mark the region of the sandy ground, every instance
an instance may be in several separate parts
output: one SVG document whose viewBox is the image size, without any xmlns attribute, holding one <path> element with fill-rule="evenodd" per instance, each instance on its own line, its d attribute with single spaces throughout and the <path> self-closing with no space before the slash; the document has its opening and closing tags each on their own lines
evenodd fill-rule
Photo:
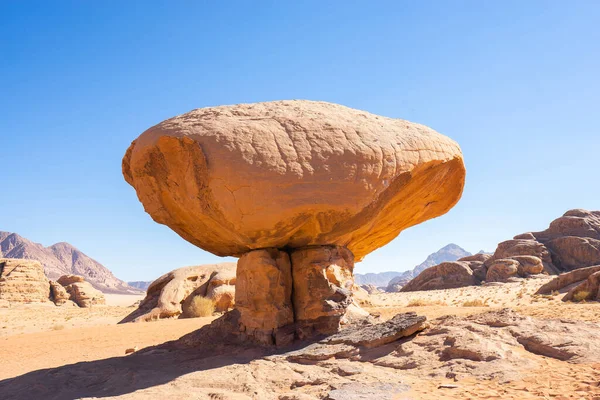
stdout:
<svg viewBox="0 0 600 400">
<path fill-rule="evenodd" d="M 134 309 L 127 306 L 139 300 L 140 296 L 122 296 L 108 295 L 107 305 L 86 309 L 28 305 L 0 310 L 0 381 L 43 369 L 81 362 L 121 357 L 126 361 L 125 350 L 132 347 L 142 348 L 174 340 L 210 322 L 211 318 L 168 320 L 144 323 L 116 325 L 118 321 Z M 495 286 L 408 293 L 378 294 L 370 296 L 368 310 L 387 319 L 399 312 L 414 311 L 431 319 L 444 315 L 466 315 L 510 306 L 521 313 L 541 318 L 564 318 L 600 322 L 600 303 L 577 304 L 560 302 L 560 296 L 537 296 L 533 293 L 545 280 L 531 280 Z M 525 375 L 519 380 L 507 383 L 484 380 L 465 379 L 458 382 L 415 376 L 400 370 L 385 371 L 397 375 L 397 381 L 411 385 L 411 392 L 400 395 L 403 399 L 600 399 L 600 365 L 586 364 L 572 364 L 545 357 L 543 367 Z M 123 394 L 118 397 L 135 399 L 158 398 L 230 399 L 230 397 L 204 397 L 195 395 L 193 390 L 208 379 L 216 386 L 223 385 L 217 377 L 239 370 L 241 374 L 260 380 L 260 369 L 254 370 L 256 362 L 250 364 L 236 363 L 229 365 L 223 360 L 224 366 L 216 366 L 208 370 L 189 373 L 141 392 Z M 439 388 L 444 384 L 457 385 L 452 388 Z"/>
</svg>

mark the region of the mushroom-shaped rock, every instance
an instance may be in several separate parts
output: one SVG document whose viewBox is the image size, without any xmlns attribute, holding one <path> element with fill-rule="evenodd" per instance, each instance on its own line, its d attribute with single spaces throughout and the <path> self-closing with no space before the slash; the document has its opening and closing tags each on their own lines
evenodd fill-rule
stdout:
<svg viewBox="0 0 600 400">
<path fill-rule="evenodd" d="M 459 200 L 464 186 L 465 170 L 460 149 L 455 142 L 425 126 L 398 119 L 388 118 L 330 103 L 310 101 L 278 101 L 198 109 L 167 120 L 147 130 L 131 144 L 123 160 L 123 176 L 134 188 L 145 209 L 156 222 L 167 225 L 186 240 L 201 248 L 220 256 L 239 256 L 251 250 L 265 248 L 298 248 L 313 245 L 339 245 L 347 247 L 358 262 L 367 254 L 391 241 L 404 229 L 445 213 Z"/>
<path fill-rule="evenodd" d="M 459 200 L 464 186 L 465 170 L 460 149 L 454 141 L 424 126 L 406 121 L 382 117 L 331 103 L 308 101 L 278 101 L 274 102 L 198 109 L 165 121 L 149 129 L 133 142 L 127 151 L 122 164 L 124 177 L 134 188 L 145 209 L 155 221 L 168 226 L 188 241 L 219 256 L 239 256 L 235 289 L 235 302 L 239 318 L 239 333 L 263 344 L 287 344 L 292 338 L 334 333 L 348 319 L 349 306 L 354 306 L 352 295 L 354 262 L 394 239 L 402 230 L 445 213 Z M 354 310 L 353 316 L 365 315 Z"/>
</svg>

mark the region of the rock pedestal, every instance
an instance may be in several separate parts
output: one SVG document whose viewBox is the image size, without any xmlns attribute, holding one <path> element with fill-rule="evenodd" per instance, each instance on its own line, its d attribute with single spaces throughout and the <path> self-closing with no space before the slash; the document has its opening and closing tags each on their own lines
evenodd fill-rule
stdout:
<svg viewBox="0 0 600 400">
<path fill-rule="evenodd" d="M 291 253 L 293 282 L 293 302 L 298 335 L 301 339 L 317 334 L 330 334 L 338 331 L 341 321 L 352 301 L 352 296 L 354 256 L 347 248 L 339 246 L 317 246 L 296 250 Z"/>
<path fill-rule="evenodd" d="M 276 344 L 286 342 L 291 338 L 281 335 L 283 327 L 290 325 L 294 322 L 294 313 L 292 305 L 292 272 L 289 254 L 274 248 L 251 251 L 245 254 L 238 260 L 235 296 L 235 304 L 240 313 L 240 323 L 242 332 L 262 344 Z"/>
<path fill-rule="evenodd" d="M 346 247 L 334 246 L 314 246 L 292 250 L 288 252 L 274 248 L 255 250 L 245 254 L 238 260 L 235 297 L 236 308 L 240 313 L 240 331 L 258 343 L 282 345 L 289 343 L 296 337 L 303 339 L 315 335 L 336 333 L 339 329 L 340 324 L 353 300 L 352 296 L 354 256 Z"/>
</svg>

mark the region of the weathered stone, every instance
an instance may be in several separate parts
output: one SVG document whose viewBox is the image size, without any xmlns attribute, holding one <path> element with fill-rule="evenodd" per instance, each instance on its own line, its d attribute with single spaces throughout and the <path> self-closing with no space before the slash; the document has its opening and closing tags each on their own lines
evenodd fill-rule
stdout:
<svg viewBox="0 0 600 400">
<path fill-rule="evenodd" d="M 459 145 L 425 126 L 402 120 L 387 118 L 329 103 L 310 101 L 278 101 L 198 109 L 165 121 L 147 130 L 131 144 L 123 159 L 123 176 L 135 189 L 146 210 L 156 222 L 167 225 L 185 239 L 199 247 L 221 256 L 238 255 L 260 248 L 298 248 L 313 245 L 343 245 L 353 253 L 357 260 L 394 239 L 402 230 L 445 213 L 459 200 L 464 186 L 465 170 Z"/>
<path fill-rule="evenodd" d="M 263 344 L 277 344 L 277 331 L 281 328 L 294 322 L 294 312 L 292 304 L 292 272 L 289 254 L 273 248 L 251 251 L 245 254 L 238 260 L 235 293 L 235 304 L 240 313 L 240 328 L 246 335 Z M 283 342 L 290 339 L 282 338 Z"/>
<path fill-rule="evenodd" d="M 224 312 L 234 307 L 235 303 L 235 286 L 227 284 L 216 286 L 211 287 L 209 283 L 209 287 L 206 297 L 212 299 L 214 302 L 216 312 Z"/>
<path fill-rule="evenodd" d="M 518 275 L 519 262 L 515 260 L 511 259 L 497 259 L 492 262 L 487 271 L 486 278 L 486 282 L 506 282 L 509 278 L 514 277 Z"/>
<path fill-rule="evenodd" d="M 354 284 L 353 277 L 354 259 L 353 255 L 347 248 L 339 246 L 320 246 L 293 250 L 291 255 L 293 282 L 293 300 L 295 317 L 298 328 L 298 334 L 301 339 L 316 334 L 330 334 L 338 331 L 342 319 L 353 300 L 352 288 Z"/>
<path fill-rule="evenodd" d="M 495 253 L 483 263 L 489 268 L 496 260 L 510 258 L 514 256 L 534 256 L 540 258 L 544 264 L 552 265 L 552 259 L 549 251 L 543 244 L 535 240 L 521 239 L 514 239 L 499 243 Z"/>
<path fill-rule="evenodd" d="M 418 276 L 402 287 L 401 292 L 405 292 L 426 290 L 447 289 L 474 285 L 478 283 L 468 263 L 463 261 L 455 261 L 453 262 L 444 262 L 435 266 L 428 268 L 419 274 Z"/>
<path fill-rule="evenodd" d="M 458 261 L 481 262 L 484 262 L 493 256 L 491 254 L 483 253 L 478 253 L 469 256 L 463 257 L 457 260 Z"/>
<path fill-rule="evenodd" d="M 85 308 L 90 307 L 94 305 L 101 305 L 105 304 L 105 299 L 103 293 L 96 289 L 88 282 L 82 281 L 75 281 L 64 288 L 69 294 L 69 298 L 74 302 L 80 307 Z"/>
<path fill-rule="evenodd" d="M 591 275 L 599 271 L 600 271 L 600 265 L 589 267 L 576 269 L 572 271 L 563 273 L 559 275 L 549 282 L 540 287 L 535 294 L 549 294 L 555 291 L 558 291 L 576 283 L 581 282 L 585 280 Z"/>
<path fill-rule="evenodd" d="M 50 289 L 50 297 L 53 302 L 57 305 L 62 305 L 66 303 L 70 298 L 70 297 L 66 290 L 62 285 L 57 282 L 53 281 L 49 281 Z"/>
<path fill-rule="evenodd" d="M 398 399 L 401 394 L 410 390 L 410 386 L 403 384 L 381 383 L 367 383 L 354 382 L 341 385 L 340 387 L 329 392 L 326 399 L 329 400 L 369 400 L 373 399 L 384 400 L 389 400 Z"/>
<path fill-rule="evenodd" d="M 546 246 L 551 250 L 554 262 L 561 270 L 568 271 L 579 268 L 592 266 L 600 264 L 600 240 L 596 239 L 571 236 L 565 236 L 553 239 L 547 242 Z"/>
<path fill-rule="evenodd" d="M 530 275 L 543 273 L 544 267 L 541 259 L 537 257 L 533 256 L 514 256 L 510 258 L 519 263 L 518 270 L 518 274 L 521 276 L 526 277 Z"/>
<path fill-rule="evenodd" d="M 0 299 L 10 303 L 48 302 L 50 295 L 50 287 L 49 282 L 44 273 L 42 265 L 37 261 L 33 260 L 0 258 Z"/>
<path fill-rule="evenodd" d="M 397 340 L 401 338 L 410 336 L 426 327 L 425 322 L 427 317 L 419 316 L 413 312 L 398 314 L 391 319 L 382 323 L 376 324 L 370 324 L 366 326 L 359 326 L 344 330 L 323 340 L 323 343 L 332 344 L 343 344 L 371 348 L 380 346 Z"/>
<path fill-rule="evenodd" d="M 84 282 L 85 280 L 83 276 L 75 275 L 64 275 L 60 277 L 57 280 L 58 283 L 65 287 L 73 283 L 80 282 Z"/>
<path fill-rule="evenodd" d="M 220 286 L 212 282 L 212 277 L 228 277 L 222 282 L 231 282 L 231 278 L 235 275 L 236 263 L 220 263 L 180 268 L 172 271 L 160 277 L 150 284 L 147 290 L 146 296 L 137 309 L 123 319 L 120 323 L 149 321 L 158 319 L 178 317 L 183 318 L 193 317 L 194 313 L 190 310 L 194 297 L 199 296 L 206 297 L 210 286 L 212 291 Z"/>
<path fill-rule="evenodd" d="M 574 287 L 569 290 L 567 294 L 563 297 L 562 301 L 570 301 L 575 300 L 579 301 L 584 300 L 600 300 L 600 271 L 592 273 L 583 281 Z"/>
</svg>

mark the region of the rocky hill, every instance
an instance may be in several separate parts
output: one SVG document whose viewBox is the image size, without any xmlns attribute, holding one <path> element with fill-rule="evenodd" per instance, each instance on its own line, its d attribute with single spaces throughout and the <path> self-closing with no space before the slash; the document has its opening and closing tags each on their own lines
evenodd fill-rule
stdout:
<svg viewBox="0 0 600 400">
<path fill-rule="evenodd" d="M 389 281 L 387 291 L 393 292 L 398 290 L 401 287 L 417 276 L 426 269 L 435 265 L 437 265 L 443 262 L 458 260 L 460 258 L 473 255 L 459 246 L 451 243 L 445 246 L 439 250 L 429 255 L 424 262 L 416 266 L 413 270 L 407 271 Z"/>
<path fill-rule="evenodd" d="M 51 279 L 55 280 L 64 275 L 80 275 L 95 288 L 106 293 L 139 293 L 140 290 L 132 287 L 115 277 L 111 271 L 70 244 L 63 242 L 47 247 L 29 240 L 15 233 L 0 231 L 0 257 L 8 258 L 31 259 L 39 261 L 43 265 L 45 274 Z"/>
</svg>

